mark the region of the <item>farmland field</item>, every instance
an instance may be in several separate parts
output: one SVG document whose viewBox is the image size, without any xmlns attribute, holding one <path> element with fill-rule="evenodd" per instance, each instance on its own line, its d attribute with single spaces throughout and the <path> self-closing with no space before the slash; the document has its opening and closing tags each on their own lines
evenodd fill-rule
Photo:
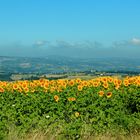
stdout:
<svg viewBox="0 0 140 140">
<path fill-rule="evenodd" d="M 93 79 L 87 80 L 81 80 L 80 78 L 68 80 L 67 79 L 51 80 L 44 79 L 28 81 L 27 80 L 11 82 L 1 81 L 0 86 L 0 139 L 6 139 L 13 129 L 20 138 L 24 138 L 27 134 L 39 131 L 44 134 L 49 134 L 53 135 L 59 139 L 81 139 L 87 136 L 106 135 L 110 136 L 121 135 L 119 136 L 140 135 L 140 76 L 134 76 L 132 77 L 127 77 L 120 79 L 117 77 L 98 77 Z"/>
</svg>

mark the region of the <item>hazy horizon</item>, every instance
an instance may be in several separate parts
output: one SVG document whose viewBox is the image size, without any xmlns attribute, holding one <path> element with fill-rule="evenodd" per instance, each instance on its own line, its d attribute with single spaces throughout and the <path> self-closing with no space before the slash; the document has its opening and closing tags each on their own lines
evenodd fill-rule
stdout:
<svg viewBox="0 0 140 140">
<path fill-rule="evenodd" d="M 139 16 L 140 14 L 140 1 L 136 0 L 129 0 L 125 1 L 119 0 L 114 1 L 108 0 L 68 0 L 70 1 L 62 0 L 41 0 L 37 1 L 31 0 L 2 0 L 0 3 L 0 21 L 1 19 L 0 28 L 0 56 L 10 56 L 33 57 L 46 57 L 49 55 L 57 55 L 71 57 L 89 58 L 112 57 L 140 58 L 139 54 L 140 52 L 140 20 Z"/>
</svg>

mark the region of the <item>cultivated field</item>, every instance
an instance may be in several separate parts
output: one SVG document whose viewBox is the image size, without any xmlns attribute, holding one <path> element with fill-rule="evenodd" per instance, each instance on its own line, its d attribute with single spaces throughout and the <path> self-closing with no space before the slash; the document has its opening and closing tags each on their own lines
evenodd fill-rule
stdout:
<svg viewBox="0 0 140 140">
<path fill-rule="evenodd" d="M 0 139 L 35 139 L 45 139 L 88 139 L 110 139 L 114 140 L 123 139 L 140 139 L 140 76 L 135 76 L 133 77 L 126 77 L 122 79 L 115 77 L 98 77 L 93 79 L 87 80 L 81 80 L 80 78 L 67 80 L 68 79 L 50 80 L 44 79 L 28 81 L 0 82 Z"/>
</svg>

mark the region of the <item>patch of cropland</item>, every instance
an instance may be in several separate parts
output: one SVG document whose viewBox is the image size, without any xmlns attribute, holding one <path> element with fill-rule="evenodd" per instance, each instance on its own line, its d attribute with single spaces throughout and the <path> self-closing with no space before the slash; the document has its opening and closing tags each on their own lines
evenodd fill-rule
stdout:
<svg viewBox="0 0 140 140">
<path fill-rule="evenodd" d="M 99 135 L 106 135 L 112 137 L 116 135 L 124 137 L 127 136 L 136 136 L 140 135 L 140 76 L 136 76 L 134 77 L 127 77 L 122 79 L 109 77 L 98 77 L 93 79 L 87 80 L 82 80 L 78 78 L 70 80 L 64 79 L 53 80 L 39 79 L 41 80 L 6 82 L 7 81 L 0 82 L 0 120 L 0 139 L 6 138 L 10 135 L 16 133 L 17 137 L 21 139 L 32 133 L 36 132 L 40 132 L 44 135 L 49 133 L 51 136 L 55 136 L 59 139 L 78 139 L 87 138 Z"/>
<path fill-rule="evenodd" d="M 87 58 L 83 59 L 83 58 L 66 57 L 58 56 L 50 56 L 42 58 L 34 58 L 14 57 L 7 57 L 1 56 L 0 59 L 0 72 L 19 73 L 38 73 L 36 72 L 45 73 L 57 73 L 61 72 L 80 71 L 92 70 L 92 69 L 100 71 L 106 71 L 110 70 L 115 71 L 121 70 L 134 71 L 140 72 L 140 59 L 124 58 L 90 58 L 92 59 Z"/>
<path fill-rule="evenodd" d="M 57 78 L 75 76 L 79 75 L 79 73 L 83 72 L 84 74 L 89 76 L 89 73 L 91 76 L 104 75 L 116 75 L 117 73 L 121 75 L 138 75 L 140 72 L 140 59 L 124 58 L 84 58 L 67 57 L 59 56 L 50 56 L 42 58 L 12 57 L 7 57 L 1 56 L 0 59 L 0 80 L 11 80 L 38 79 L 43 76 L 45 77 L 49 77 L 50 79 Z M 55 75 L 51 77 L 47 75 Z"/>
</svg>

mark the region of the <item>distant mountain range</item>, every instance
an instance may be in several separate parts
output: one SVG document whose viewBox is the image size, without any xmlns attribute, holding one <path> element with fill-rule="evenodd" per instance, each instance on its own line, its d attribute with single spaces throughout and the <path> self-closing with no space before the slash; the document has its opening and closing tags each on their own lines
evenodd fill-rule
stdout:
<svg viewBox="0 0 140 140">
<path fill-rule="evenodd" d="M 89 70 L 108 71 L 121 71 L 119 70 L 126 71 L 131 71 L 140 72 L 140 58 L 116 58 L 111 57 L 105 58 L 83 58 L 73 57 L 53 56 L 52 54 L 52 56 L 36 58 L 26 57 L 14 57 L 0 56 L 0 73 L 47 73 L 56 73 L 76 71 L 77 72 Z"/>
</svg>

